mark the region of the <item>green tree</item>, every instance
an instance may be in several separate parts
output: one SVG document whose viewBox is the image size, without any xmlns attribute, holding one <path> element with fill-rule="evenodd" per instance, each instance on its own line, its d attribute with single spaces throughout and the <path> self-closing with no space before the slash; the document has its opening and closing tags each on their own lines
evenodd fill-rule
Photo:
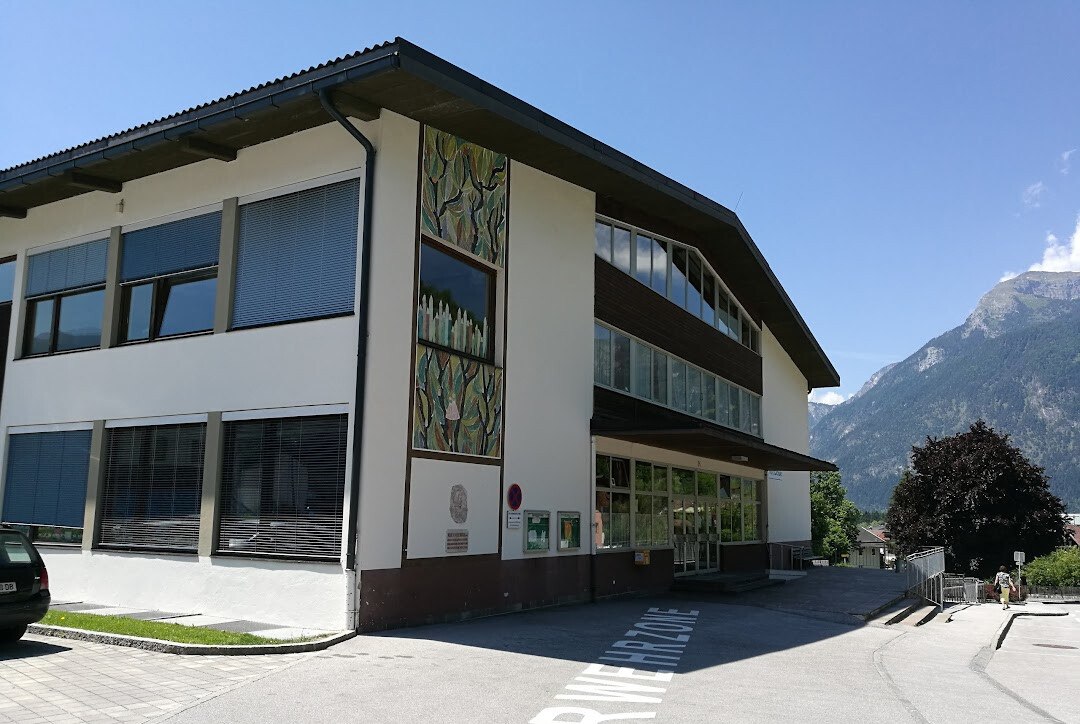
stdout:
<svg viewBox="0 0 1080 724">
<path fill-rule="evenodd" d="M 1049 554 L 1036 558 L 1023 567 L 1024 575 L 1033 586 L 1063 587 L 1073 587 L 1080 586 L 1080 548 L 1074 546 L 1059 549 Z"/>
<path fill-rule="evenodd" d="M 1005 434 L 1000 434 L 979 419 L 967 432 L 940 438 L 927 437 L 925 445 L 912 447 L 911 470 L 905 470 L 893 492 L 886 518 L 887 527 L 901 553 L 910 553 L 924 546 L 945 546 L 947 570 L 986 577 L 1012 560 L 1012 550 L 1023 550 L 1030 557 L 1046 554 L 1064 542 L 1064 504 L 1051 493 L 1043 469 L 1030 463 Z"/>
<path fill-rule="evenodd" d="M 812 473 L 810 493 L 811 507 L 811 529 L 813 550 L 815 554 L 826 557 L 833 563 L 839 562 L 842 556 L 857 546 L 859 512 L 855 505 L 846 498 L 846 493 L 841 483 L 840 473 L 835 472 Z"/>
</svg>

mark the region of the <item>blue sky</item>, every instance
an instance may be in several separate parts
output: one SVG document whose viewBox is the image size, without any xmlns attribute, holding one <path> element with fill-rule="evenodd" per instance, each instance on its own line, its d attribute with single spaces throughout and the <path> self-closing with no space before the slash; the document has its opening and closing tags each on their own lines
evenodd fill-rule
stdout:
<svg viewBox="0 0 1080 724">
<path fill-rule="evenodd" d="M 0 34 L 0 66 L 6 70 L 0 101 L 0 169 L 135 125 L 399 35 L 403 36 L 736 210 L 841 374 L 840 395 L 852 394 L 877 368 L 907 356 L 932 337 L 962 322 L 981 296 L 1008 272 L 1021 272 L 1051 256 L 1048 268 L 1080 270 L 1080 151 L 1080 97 L 1075 86 L 1080 60 L 1080 3 L 840 3 L 750 2 L 666 3 L 612 2 L 482 3 L 186 2 L 182 6 L 143 2 L 7 2 Z"/>
</svg>

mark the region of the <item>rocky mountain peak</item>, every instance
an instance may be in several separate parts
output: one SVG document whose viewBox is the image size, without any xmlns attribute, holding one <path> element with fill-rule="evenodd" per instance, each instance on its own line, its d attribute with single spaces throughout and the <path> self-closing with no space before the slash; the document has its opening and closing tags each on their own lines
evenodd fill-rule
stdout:
<svg viewBox="0 0 1080 724">
<path fill-rule="evenodd" d="M 980 332 L 988 338 L 995 338 L 1018 325 L 1026 325 L 1036 321 L 1048 321 L 1071 309 L 1071 305 L 1054 305 L 1053 301 L 1064 302 L 1080 301 L 1080 272 L 1041 272 L 1027 272 L 999 283 L 982 297 L 962 328 L 962 337 L 966 338 L 973 333 Z"/>
</svg>

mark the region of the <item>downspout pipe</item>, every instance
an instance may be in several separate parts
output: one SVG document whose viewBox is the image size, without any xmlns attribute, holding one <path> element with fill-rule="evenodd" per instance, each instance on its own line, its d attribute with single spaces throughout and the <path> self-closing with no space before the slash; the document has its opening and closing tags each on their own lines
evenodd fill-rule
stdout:
<svg viewBox="0 0 1080 724">
<path fill-rule="evenodd" d="M 376 150 L 368 138 L 357 128 L 334 106 L 330 97 L 331 88 L 321 88 L 317 92 L 321 104 L 328 114 L 355 138 L 365 149 L 363 220 L 361 234 L 361 258 L 356 389 L 353 410 L 353 441 L 351 453 L 350 508 L 347 524 L 346 570 L 355 570 L 357 556 L 357 520 L 359 512 L 359 501 L 366 387 L 366 367 L 369 327 L 370 270 L 374 181 Z"/>
</svg>

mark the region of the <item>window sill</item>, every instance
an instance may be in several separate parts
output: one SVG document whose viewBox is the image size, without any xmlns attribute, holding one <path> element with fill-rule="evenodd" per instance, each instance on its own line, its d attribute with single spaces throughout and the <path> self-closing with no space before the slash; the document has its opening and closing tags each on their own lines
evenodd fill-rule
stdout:
<svg viewBox="0 0 1080 724">
<path fill-rule="evenodd" d="M 196 337 L 213 336 L 213 329 L 209 329 L 192 332 L 156 337 L 149 339 L 140 339 L 118 342 L 113 349 L 143 345 L 151 343 L 185 339 Z"/>
<path fill-rule="evenodd" d="M 83 352 L 98 350 L 102 349 L 100 345 L 75 349 L 52 352 L 23 355 L 13 360 L 15 362 L 19 362 L 25 360 L 30 360 L 43 359 Z"/>
<path fill-rule="evenodd" d="M 319 321 L 351 316 L 355 316 L 357 312 L 353 311 L 332 313 L 324 315 L 291 319 L 240 326 L 232 325 L 228 328 L 227 332 L 237 332 L 275 327 L 285 325 Z"/>
<path fill-rule="evenodd" d="M 258 561 L 263 560 L 286 561 L 303 564 L 341 564 L 340 556 L 306 556 L 291 554 L 273 553 L 233 552 L 215 551 L 211 554 L 213 558 L 233 560 L 243 560 Z"/>
</svg>

